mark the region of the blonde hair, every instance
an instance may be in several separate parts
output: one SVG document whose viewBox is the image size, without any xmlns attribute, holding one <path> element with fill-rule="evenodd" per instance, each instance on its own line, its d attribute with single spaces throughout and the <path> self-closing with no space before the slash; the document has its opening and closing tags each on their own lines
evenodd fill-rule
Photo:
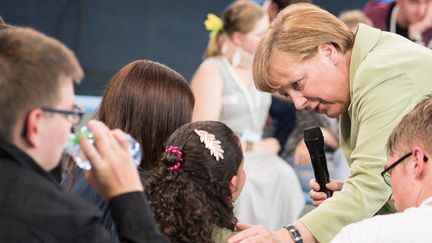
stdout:
<svg viewBox="0 0 432 243">
<path fill-rule="evenodd" d="M 274 92 L 279 88 L 279 84 L 275 81 L 271 74 L 271 57 L 274 52 L 281 52 L 290 55 L 294 60 L 299 62 L 304 61 L 314 56 L 317 52 L 319 45 L 327 43 L 331 43 L 339 52 L 344 53 L 353 48 L 354 37 L 353 33 L 343 22 L 333 15 L 326 11 L 312 4 L 304 3 L 300 3 L 291 5 L 283 10 L 271 24 L 270 29 L 258 46 L 255 56 L 253 66 L 253 75 L 256 87 L 261 90 L 267 92 Z"/>
<path fill-rule="evenodd" d="M 215 37 L 210 39 L 207 46 L 204 56 L 204 58 L 221 55 L 221 45 L 223 40 L 226 36 L 230 37 L 235 32 L 239 32 L 245 34 L 253 30 L 256 24 L 265 14 L 264 10 L 257 4 L 251 1 L 245 0 L 241 0 L 234 2 L 227 7 L 222 16 L 223 28 L 219 30 Z"/>
<path fill-rule="evenodd" d="M 422 146 L 427 152 L 432 152 L 432 94 L 429 94 L 414 107 L 409 113 L 405 115 L 399 123 L 393 130 L 389 137 L 386 145 L 388 154 L 390 155 L 397 151 L 405 150 L 409 150 L 414 146 Z"/>
<path fill-rule="evenodd" d="M 341 13 L 339 17 L 343 23 L 344 22 L 354 33 L 356 31 L 359 23 L 362 23 L 367 25 L 372 26 L 372 23 L 370 19 L 360 10 L 348 10 L 350 11 L 345 11 Z"/>
</svg>

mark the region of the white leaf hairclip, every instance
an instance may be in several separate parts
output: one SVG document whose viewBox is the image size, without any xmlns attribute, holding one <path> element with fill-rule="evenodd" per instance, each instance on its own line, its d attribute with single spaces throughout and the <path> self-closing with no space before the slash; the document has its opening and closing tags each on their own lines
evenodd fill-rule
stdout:
<svg viewBox="0 0 432 243">
<path fill-rule="evenodd" d="M 221 143 L 218 139 L 217 141 L 215 137 L 213 134 L 206 132 L 208 131 L 194 129 L 195 133 L 199 135 L 200 139 L 200 142 L 205 144 L 205 148 L 209 150 L 211 155 L 215 157 L 216 161 L 219 161 L 219 158 L 224 159 L 223 154 L 224 152 L 221 146 Z"/>
</svg>

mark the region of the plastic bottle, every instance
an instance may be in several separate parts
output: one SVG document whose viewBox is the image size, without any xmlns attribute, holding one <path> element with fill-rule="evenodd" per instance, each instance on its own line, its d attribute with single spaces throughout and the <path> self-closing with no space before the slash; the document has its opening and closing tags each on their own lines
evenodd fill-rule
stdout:
<svg viewBox="0 0 432 243">
<path fill-rule="evenodd" d="M 75 162 L 78 167 L 84 170 L 91 170 L 91 165 L 87 158 L 81 150 L 78 140 L 79 137 L 86 137 L 90 144 L 94 144 L 94 140 L 93 135 L 86 126 L 85 126 L 78 130 L 75 134 L 70 134 L 65 145 L 65 152 L 73 158 Z M 128 152 L 132 156 L 134 164 L 138 167 L 141 162 L 142 152 L 140 144 L 131 136 L 128 134 L 129 139 L 129 143 Z"/>
</svg>

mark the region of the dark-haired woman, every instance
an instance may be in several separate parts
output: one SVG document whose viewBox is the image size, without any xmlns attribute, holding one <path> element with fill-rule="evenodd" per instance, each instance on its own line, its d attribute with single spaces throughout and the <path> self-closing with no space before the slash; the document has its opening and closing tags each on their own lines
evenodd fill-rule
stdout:
<svg viewBox="0 0 432 243">
<path fill-rule="evenodd" d="M 139 168 L 142 179 L 146 179 L 146 171 L 151 170 L 163 151 L 163 145 L 167 137 L 177 128 L 191 120 L 194 103 L 194 98 L 189 86 L 184 78 L 179 74 L 165 65 L 150 61 L 142 60 L 137 60 L 126 65 L 116 73 L 106 87 L 100 107 L 94 118 L 105 123 L 110 129 L 119 128 L 132 135 L 142 146 L 143 151 L 141 163 Z M 65 189 L 97 205 L 103 213 L 101 222 L 112 234 L 113 239 L 117 241 L 117 236 L 107 204 L 90 186 L 85 180 L 83 171 L 74 165 L 72 160 L 61 184 Z"/>
<path fill-rule="evenodd" d="M 177 130 L 167 139 L 165 152 L 156 169 L 151 171 L 150 176 L 145 185 L 145 190 L 149 199 L 149 203 L 161 232 L 168 236 L 172 242 L 226 242 L 229 237 L 234 234 L 236 219 L 233 212 L 233 202 L 239 195 L 243 187 L 245 179 L 245 174 L 243 170 L 243 156 L 239 138 L 224 123 L 214 121 L 188 123 Z"/>
</svg>

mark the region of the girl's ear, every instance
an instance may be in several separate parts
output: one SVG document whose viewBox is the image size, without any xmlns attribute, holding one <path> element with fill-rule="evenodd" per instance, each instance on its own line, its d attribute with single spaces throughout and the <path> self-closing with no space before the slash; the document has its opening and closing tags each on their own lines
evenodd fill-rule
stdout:
<svg viewBox="0 0 432 243">
<path fill-rule="evenodd" d="M 242 33 L 238 32 L 233 32 L 231 36 L 231 38 L 232 42 L 238 46 L 242 46 L 244 39 L 244 35 Z"/>
<path fill-rule="evenodd" d="M 238 189 L 237 184 L 238 179 L 237 175 L 235 175 L 231 178 L 229 186 L 229 188 L 232 196 Z"/>
</svg>

